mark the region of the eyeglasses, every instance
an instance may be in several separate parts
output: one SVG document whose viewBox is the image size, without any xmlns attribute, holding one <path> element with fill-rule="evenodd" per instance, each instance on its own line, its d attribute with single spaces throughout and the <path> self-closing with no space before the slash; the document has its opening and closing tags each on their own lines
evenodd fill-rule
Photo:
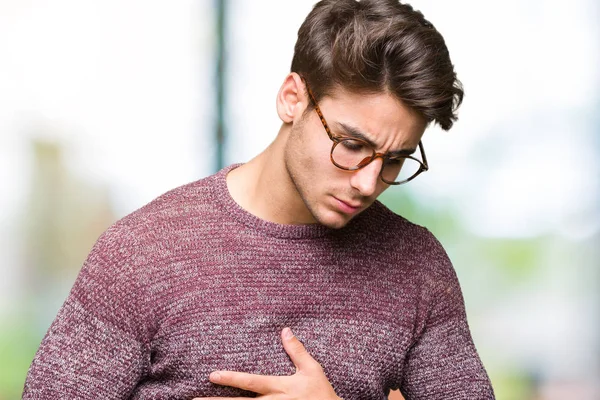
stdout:
<svg viewBox="0 0 600 400">
<path fill-rule="evenodd" d="M 327 134 L 333 142 L 330 155 L 331 162 L 337 167 L 343 170 L 351 171 L 355 171 L 363 168 L 378 158 L 382 159 L 382 167 L 379 174 L 381 180 L 385 183 L 391 185 L 398 185 L 406 183 L 412 180 L 421 173 L 429 169 L 422 141 L 418 143 L 422 161 L 410 155 L 395 155 L 391 156 L 384 153 L 377 153 L 374 147 L 369 143 L 361 139 L 348 137 L 334 136 L 331 131 L 319 107 L 313 94 L 306 81 L 303 79 L 305 84 L 310 98 Z"/>
</svg>

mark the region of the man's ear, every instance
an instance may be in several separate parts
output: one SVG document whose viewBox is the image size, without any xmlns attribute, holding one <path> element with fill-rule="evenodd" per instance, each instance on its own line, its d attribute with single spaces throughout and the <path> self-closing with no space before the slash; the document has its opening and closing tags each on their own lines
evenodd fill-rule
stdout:
<svg viewBox="0 0 600 400">
<path fill-rule="evenodd" d="M 291 123 L 295 120 L 301 117 L 308 104 L 308 100 L 304 83 L 297 73 L 293 72 L 287 75 L 278 93 L 276 101 L 278 115 L 284 123 Z"/>
</svg>

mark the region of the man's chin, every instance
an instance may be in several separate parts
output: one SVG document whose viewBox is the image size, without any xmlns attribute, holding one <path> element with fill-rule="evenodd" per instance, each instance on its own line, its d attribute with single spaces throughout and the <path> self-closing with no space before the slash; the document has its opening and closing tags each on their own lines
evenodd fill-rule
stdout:
<svg viewBox="0 0 600 400">
<path fill-rule="evenodd" d="M 320 224 L 332 229 L 339 229 L 343 228 L 352 220 L 353 216 L 349 216 L 339 213 L 333 211 L 329 211 L 324 215 L 315 218 Z"/>
</svg>

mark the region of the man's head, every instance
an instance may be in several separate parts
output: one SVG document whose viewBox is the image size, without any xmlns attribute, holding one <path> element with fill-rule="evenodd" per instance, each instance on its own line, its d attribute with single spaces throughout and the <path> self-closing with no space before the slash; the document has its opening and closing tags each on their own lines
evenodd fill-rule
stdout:
<svg viewBox="0 0 600 400">
<path fill-rule="evenodd" d="M 317 101 L 326 96 L 337 86 L 356 93 L 390 93 L 421 115 L 428 123 L 436 122 L 445 130 L 449 130 L 456 119 L 455 111 L 462 101 L 463 91 L 454 71 L 443 37 L 423 15 L 407 4 L 401 4 L 396 0 L 323 0 L 316 4 L 299 29 L 291 70 L 302 76 L 310 84 Z"/>
<path fill-rule="evenodd" d="M 462 100 L 463 92 L 454 72 L 443 38 L 419 12 L 394 0 L 324 0 L 317 3 L 299 30 L 291 71 L 277 96 L 278 113 L 288 127 L 283 156 L 286 169 L 292 184 L 306 208 L 297 221 L 315 221 L 334 228 L 343 227 L 355 216 L 370 206 L 389 185 L 383 181 L 382 167 L 390 155 L 417 150 L 422 136 L 428 124 L 435 121 L 444 129 L 449 130 L 456 118 L 455 112 Z M 339 138 L 358 137 L 371 143 L 374 152 L 384 155 L 356 170 L 344 170 L 332 163 L 332 147 Z"/>
</svg>

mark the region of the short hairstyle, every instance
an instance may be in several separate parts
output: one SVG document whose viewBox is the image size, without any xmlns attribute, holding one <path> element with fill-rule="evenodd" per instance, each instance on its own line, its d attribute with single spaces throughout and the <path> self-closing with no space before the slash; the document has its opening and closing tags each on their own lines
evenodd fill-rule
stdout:
<svg viewBox="0 0 600 400">
<path fill-rule="evenodd" d="M 457 78 L 443 37 L 421 13 L 407 4 L 402 4 L 397 0 L 322 0 L 315 5 L 299 29 L 291 69 L 307 81 L 317 101 L 330 93 L 336 86 L 359 93 L 390 93 L 419 114 L 429 123 L 435 121 L 443 130 L 449 130 L 457 119 L 456 111 L 462 102 L 464 94 L 461 82 Z"/>
</svg>

